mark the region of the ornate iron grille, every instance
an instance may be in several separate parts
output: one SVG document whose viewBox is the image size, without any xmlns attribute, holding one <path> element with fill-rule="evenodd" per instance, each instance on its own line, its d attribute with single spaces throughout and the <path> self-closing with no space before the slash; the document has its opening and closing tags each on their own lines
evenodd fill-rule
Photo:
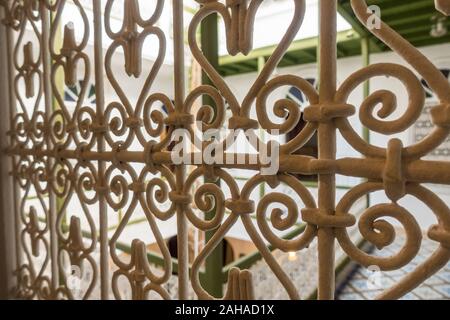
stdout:
<svg viewBox="0 0 450 320">
<path fill-rule="evenodd" d="M 384 299 L 399 298 L 437 272 L 450 259 L 450 209 L 440 198 L 425 187 L 424 183 L 450 184 L 450 163 L 421 160 L 446 139 L 450 131 L 450 89 L 448 81 L 427 58 L 384 23 L 369 30 L 415 69 L 441 101 L 431 111 L 435 130 L 416 145 L 404 146 L 399 139 L 392 139 L 385 148 L 367 143 L 351 126 L 348 119 L 358 109 L 361 123 L 372 131 L 385 135 L 401 132 L 412 126 L 421 114 L 425 97 L 424 89 L 413 71 L 400 65 L 388 63 L 373 64 L 355 72 L 338 87 L 336 83 L 336 0 L 320 0 L 320 73 L 319 90 L 298 75 L 271 76 L 300 28 L 305 14 L 305 0 L 293 0 L 295 11 L 288 28 L 243 101 L 239 102 L 224 80 L 202 52 L 196 36 L 200 23 L 214 12 L 220 15 L 226 31 L 227 49 L 231 55 L 251 53 L 254 18 L 263 0 L 197 0 L 201 5 L 190 23 L 187 35 L 190 51 L 213 85 L 202 85 L 185 94 L 185 50 L 182 0 L 172 0 L 174 63 L 174 99 L 152 88 L 166 56 L 167 37 L 157 25 L 164 7 L 171 1 L 154 0 L 154 12 L 141 15 L 138 0 L 124 0 L 122 27 L 115 31 L 110 21 L 115 0 L 108 0 L 103 12 L 103 2 L 74 0 L 83 25 L 60 25 L 67 0 L 3 0 L 7 41 L 11 103 L 10 140 L 9 154 L 13 165 L 16 228 L 18 297 L 47 299 L 76 298 L 63 271 L 65 255 L 72 266 L 91 269 L 92 278 L 80 298 L 91 299 L 98 282 L 102 299 L 122 298 L 117 279 L 124 276 L 130 283 L 133 299 L 146 299 L 152 291 L 164 298 L 170 297 L 164 286 L 172 276 L 172 258 L 156 223 L 175 216 L 178 240 L 178 298 L 185 299 L 191 286 L 200 300 L 213 298 L 201 284 L 199 275 L 205 260 L 239 219 L 266 262 L 291 298 L 298 299 L 300 293 L 267 248 L 265 241 L 284 252 L 304 250 L 316 237 L 318 242 L 318 299 L 332 299 L 334 292 L 334 253 L 336 240 L 350 258 L 364 266 L 375 265 L 386 271 L 401 268 L 414 258 L 421 246 L 422 232 L 413 215 L 397 203 L 407 195 L 414 196 L 431 209 L 439 223 L 428 230 L 428 237 L 440 244 L 438 249 L 412 272 L 378 296 Z M 231 129 L 252 131 L 277 129 L 281 135 L 290 132 L 300 119 L 299 105 L 288 99 L 277 102 L 272 110 L 282 121 L 276 124 L 269 119 L 267 97 L 281 86 L 297 87 L 310 102 L 302 117 L 308 123 L 295 138 L 280 146 L 278 173 L 270 176 L 260 174 L 264 164 L 247 162 L 236 167 L 255 171 L 242 189 L 222 165 L 203 162 L 187 174 L 186 165 L 173 163 L 168 147 L 174 131 L 181 128 L 192 130 L 195 118 L 207 128 L 220 128 L 224 122 L 226 104 L 233 114 L 226 125 Z M 369 207 L 359 219 L 358 226 L 363 237 L 381 249 L 395 240 L 395 228 L 384 218 L 398 219 L 406 234 L 406 242 L 401 250 L 391 257 L 379 257 L 362 252 L 349 238 L 347 229 L 358 222 L 350 210 L 357 199 L 382 189 L 392 202 Z M 144 239 L 133 240 L 129 262 L 117 253 L 117 241 L 138 206 L 143 211 L 163 257 L 163 272 L 157 273 L 148 263 Z M 408 106 L 398 120 L 385 120 L 396 108 L 395 94 L 387 90 L 375 91 L 356 108 L 348 103 L 348 97 L 359 85 L 374 77 L 386 75 L 400 80 L 409 94 Z M 229 274 L 227 299 L 248 299 L 254 296 L 251 272 L 234 269 Z M 140 94 L 134 102 L 118 81 L 111 65 L 113 56 L 120 51 L 124 56 L 124 70 L 128 77 L 144 77 Z M 189 267 L 187 223 L 203 231 L 217 230 Z M 303 202 L 302 207 L 287 195 L 275 192 L 266 194 L 257 204 L 249 196 L 262 182 L 274 187 L 280 184 L 290 186 Z M 336 174 L 367 179 L 349 191 L 339 203 L 335 203 Z M 336 158 L 336 136 L 338 131 L 364 158 Z M 308 225 L 296 239 L 286 240 L 274 235 L 271 226 L 284 231 L 300 217 Z M 159 47 L 155 64 L 143 68 L 143 43 L 149 37 L 156 37 Z M 79 217 L 64 221 L 66 207 L 71 200 L 79 202 L 90 230 L 82 232 Z M 318 203 L 294 174 L 318 175 Z M 318 158 L 293 154 L 318 132 Z M 363 24 L 371 18 L 365 0 L 351 0 L 354 12 Z M 59 84 L 61 77 L 67 87 L 79 86 L 74 107 L 68 107 Z M 123 218 L 114 230 L 108 230 L 107 212 L 111 209 L 124 212 Z M 114 101 L 106 101 L 104 73 L 118 98 Z M 287 217 L 273 210 L 268 223 L 266 213 L 274 203 L 288 208 Z M 193 204 L 205 213 L 215 210 L 211 220 L 200 218 L 192 209 Z M 95 58 L 92 62 L 86 53 L 88 41 L 93 41 Z M 193 106 L 203 97 L 208 97 L 210 104 L 197 109 Z M 193 191 L 193 182 L 203 178 L 211 181 Z M 437 1 L 438 8 L 448 13 L 448 1 Z M 231 191 L 229 198 L 217 184 L 218 180 Z M 95 100 L 87 107 L 87 100 L 92 100 L 91 83 L 95 84 Z M 57 35 L 64 26 L 63 41 L 57 44 Z M 377 104 L 383 104 L 378 118 L 373 113 Z M 136 140 L 141 151 L 128 151 Z M 110 43 L 103 52 L 104 31 Z M 164 105 L 167 113 L 153 107 L 158 103 Z M 32 40 L 25 38 L 27 28 L 33 32 Z M 250 117 L 252 108 L 256 108 L 257 120 Z M 92 6 L 93 16 L 87 13 L 86 6 Z M 110 259 L 117 268 L 110 272 Z M 249 216 L 257 214 L 256 224 Z M 168 200 L 169 207 L 160 206 Z"/>
</svg>

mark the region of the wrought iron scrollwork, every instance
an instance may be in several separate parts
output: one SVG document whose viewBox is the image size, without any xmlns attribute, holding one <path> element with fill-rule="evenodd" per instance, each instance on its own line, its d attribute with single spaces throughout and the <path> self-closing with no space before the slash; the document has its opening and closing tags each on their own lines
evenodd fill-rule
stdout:
<svg viewBox="0 0 450 320">
<path fill-rule="evenodd" d="M 450 209 L 436 194 L 424 187 L 424 183 L 450 184 L 450 166 L 448 162 L 432 162 L 421 159 L 446 140 L 450 132 L 450 84 L 430 61 L 384 22 L 379 29 L 367 29 L 413 67 L 414 71 L 400 64 L 378 63 L 358 70 L 336 87 L 336 0 L 320 1 L 321 29 L 321 81 L 319 90 L 299 75 L 272 75 L 301 27 L 306 9 L 305 0 L 293 0 L 293 15 L 284 34 L 241 102 L 203 53 L 196 32 L 204 19 L 218 13 L 225 27 L 227 51 L 230 55 L 249 54 L 252 50 L 255 18 L 264 0 L 197 0 L 199 7 L 189 24 L 187 32 L 188 50 L 209 78 L 212 85 L 201 85 L 185 93 L 183 1 L 172 1 L 174 33 L 174 100 L 154 85 L 165 60 L 168 35 L 158 25 L 167 1 L 157 0 L 148 19 L 141 14 L 143 1 L 14 0 L 0 2 L 5 12 L 3 23 L 16 37 L 8 40 L 9 60 L 14 69 L 9 77 L 14 93 L 9 132 L 11 145 L 8 151 L 13 163 L 12 175 L 18 190 L 16 217 L 20 253 L 17 263 L 18 297 L 32 299 L 91 298 L 100 290 L 102 297 L 126 298 L 121 289 L 121 278 L 128 282 L 132 299 L 148 299 L 152 292 L 165 299 L 173 298 L 166 288 L 172 276 L 172 258 L 158 223 L 175 218 L 178 237 L 178 298 L 187 298 L 190 285 L 200 300 L 213 298 L 201 284 L 200 273 L 204 262 L 236 223 L 240 223 L 290 298 L 299 299 L 301 294 L 266 245 L 285 252 L 304 250 L 317 239 L 319 259 L 319 299 L 333 298 L 335 240 L 351 259 L 365 266 L 376 265 L 385 271 L 401 268 L 416 256 L 421 246 L 422 231 L 413 214 L 400 205 L 399 201 L 408 195 L 422 201 L 436 216 L 437 224 L 428 230 L 428 237 L 440 245 L 434 253 L 401 281 L 382 293 L 379 298 L 399 298 L 437 272 L 450 259 Z M 270 176 L 264 175 L 262 162 L 241 164 L 237 167 L 255 172 L 241 188 L 224 165 L 202 162 L 186 173 L 186 164 L 174 163 L 169 151 L 173 133 L 178 129 L 196 132 L 195 120 L 202 122 L 202 132 L 223 127 L 248 132 L 248 140 L 261 156 L 263 143 L 257 132 L 261 129 L 281 137 L 294 129 L 302 115 L 307 124 L 295 137 L 279 146 L 279 171 Z M 425 93 L 416 73 L 424 79 L 440 100 L 430 111 L 435 130 L 418 143 L 406 146 L 399 139 L 391 139 L 384 148 L 365 141 L 350 124 L 349 118 L 358 112 L 360 122 L 371 131 L 388 136 L 405 131 L 419 118 L 425 103 Z M 364 82 L 378 76 L 388 76 L 400 81 L 406 90 L 409 99 L 399 117 L 393 120 L 389 118 L 399 106 L 396 95 L 387 88 L 372 93 L 357 106 L 350 105 L 349 96 Z M 157 272 L 148 260 L 147 244 L 143 236 L 132 240 L 128 257 L 119 249 L 119 240 L 136 213 L 142 213 L 162 257 L 162 268 Z M 400 224 L 407 237 L 402 249 L 390 257 L 380 257 L 363 252 L 350 240 L 348 228 L 357 226 L 363 238 L 381 250 L 396 240 L 392 217 Z M 228 273 L 228 287 L 223 299 L 254 299 L 251 271 L 234 269 Z M 193 260 L 189 282 L 186 238 L 188 223 L 202 232 L 217 230 Z M 270 96 L 280 87 L 297 87 L 307 98 L 310 104 L 303 111 L 294 100 L 281 99 L 270 104 Z M 336 206 L 335 201 L 336 174 L 368 179 L 350 190 Z M 359 218 L 351 211 L 358 199 L 382 190 L 389 200 L 385 203 L 371 206 Z M 136 100 L 131 99 L 117 77 L 115 59 L 122 60 L 120 67 L 128 79 L 139 78 L 142 85 Z M 67 263 L 91 274 L 87 284 L 76 295 L 65 270 Z M 365 158 L 336 159 L 336 136 L 337 132 Z M 296 154 L 316 133 L 319 137 L 319 155 L 315 158 Z M 319 175 L 317 201 L 295 174 Z M 144 62 L 144 42 L 154 36 L 158 46 L 154 63 L 149 67 Z M 364 25 L 369 17 L 366 0 L 351 0 L 353 11 Z M 307 225 L 295 239 L 285 240 L 277 234 L 291 228 L 300 220 Z M 83 25 L 62 24 L 62 17 L 70 2 Z M 61 85 L 68 87 L 80 86 L 76 101 L 69 108 Z M 271 189 L 256 204 L 251 195 L 263 183 Z M 112 231 L 108 229 L 108 217 L 113 212 L 124 213 Z M 120 30 L 113 31 L 114 8 L 121 5 Z M 88 106 L 87 97 L 91 82 L 95 84 L 96 104 Z M 74 201 L 82 209 L 67 220 L 69 207 Z M 105 98 L 104 84 L 109 84 L 117 98 Z M 437 8 L 448 15 L 448 1 L 437 1 Z M 225 138 L 221 152 L 226 153 L 225 146 L 237 138 L 231 134 Z M 211 102 L 196 109 L 195 104 L 206 96 Z M 281 185 L 293 192 L 283 194 L 276 189 Z M 196 182 L 206 178 L 208 182 L 195 189 Z M 88 54 L 92 41 L 95 59 Z M 207 220 L 205 213 L 213 210 L 215 214 Z M 102 48 L 103 30 L 108 41 Z M 197 135 L 192 135 L 191 143 L 197 143 Z M 226 118 L 227 105 L 232 117 Z M 104 13 L 99 3 L 105 3 Z"/>
</svg>

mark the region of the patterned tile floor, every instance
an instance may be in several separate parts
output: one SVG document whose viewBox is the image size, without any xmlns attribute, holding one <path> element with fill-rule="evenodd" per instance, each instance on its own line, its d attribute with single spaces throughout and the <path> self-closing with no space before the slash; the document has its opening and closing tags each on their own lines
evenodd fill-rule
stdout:
<svg viewBox="0 0 450 320">
<path fill-rule="evenodd" d="M 377 272 L 376 267 L 367 269 L 359 266 L 355 268 L 344 282 L 338 289 L 336 295 L 339 300 L 369 300 L 373 299 L 385 289 L 398 282 L 405 274 L 414 270 L 416 266 L 430 256 L 437 246 L 436 243 L 424 237 L 421 250 L 416 258 L 409 264 L 403 268 L 395 271 L 385 272 Z M 446 266 L 416 289 L 404 296 L 402 300 L 450 300 L 450 261 Z M 401 237 L 399 243 L 390 246 L 380 251 L 375 249 L 371 255 L 390 256 L 399 252 L 405 239 Z M 377 253 L 382 251 L 383 254 Z"/>
</svg>

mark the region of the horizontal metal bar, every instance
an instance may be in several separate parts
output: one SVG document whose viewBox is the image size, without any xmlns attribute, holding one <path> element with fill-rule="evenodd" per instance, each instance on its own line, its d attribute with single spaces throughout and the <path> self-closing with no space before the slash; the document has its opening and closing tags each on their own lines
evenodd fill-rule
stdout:
<svg viewBox="0 0 450 320">
<path fill-rule="evenodd" d="M 280 155 L 279 160 L 279 172 L 289 172 L 295 174 L 313 175 L 320 174 L 338 174 L 348 176 L 378 180 L 382 180 L 386 164 L 386 158 L 354 158 L 348 157 L 335 160 L 321 160 L 306 156 L 298 155 Z M 104 152 L 86 151 L 81 154 L 74 150 L 62 150 L 57 153 L 53 150 L 47 150 L 25 149 L 21 148 L 9 150 L 10 154 L 19 156 L 50 157 L 59 157 L 67 159 L 73 159 L 91 161 L 95 161 L 100 160 L 108 162 L 118 161 L 129 163 L 145 163 L 146 156 L 144 152 L 135 151 L 109 152 Z M 414 182 L 443 184 L 450 185 L 450 162 L 444 161 L 414 160 L 404 163 L 404 175 L 406 181 Z M 260 170 L 265 167 L 258 159 L 252 162 L 253 155 L 247 154 L 237 154 L 239 159 L 243 159 L 242 163 L 222 164 L 213 164 L 214 167 L 254 170 Z M 170 152 L 156 152 L 151 154 L 154 164 L 173 164 Z M 197 153 L 192 153 L 188 155 L 192 161 L 201 155 Z M 198 166 L 204 166 L 204 161 L 202 160 Z"/>
<path fill-rule="evenodd" d="M 219 63 L 221 67 L 226 66 L 230 64 L 233 65 L 240 62 L 252 60 L 256 60 L 260 57 L 267 57 L 271 56 L 275 49 L 277 45 L 273 45 L 252 50 L 248 55 L 239 54 L 235 56 L 227 55 L 219 58 Z M 318 42 L 318 36 L 309 38 L 293 41 L 286 53 L 288 54 L 296 51 L 300 51 L 317 48 Z M 351 29 L 337 32 L 337 39 L 338 43 L 341 43 L 358 39 L 361 37 Z"/>
</svg>

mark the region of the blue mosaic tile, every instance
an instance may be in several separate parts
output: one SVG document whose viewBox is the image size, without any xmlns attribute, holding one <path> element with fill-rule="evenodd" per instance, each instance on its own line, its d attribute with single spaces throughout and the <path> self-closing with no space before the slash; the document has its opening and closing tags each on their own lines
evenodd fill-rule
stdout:
<svg viewBox="0 0 450 320">
<path fill-rule="evenodd" d="M 404 246 L 404 239 L 399 239 L 401 238 L 397 239 L 400 241 L 397 241 L 390 246 L 389 245 L 389 249 L 396 251 L 400 249 Z"/>
<path fill-rule="evenodd" d="M 347 286 L 342 287 L 339 291 L 340 294 L 353 293 L 356 291 L 350 286 L 346 285 Z"/>
<path fill-rule="evenodd" d="M 367 286 L 367 279 L 358 279 L 354 280 L 351 280 L 349 284 L 357 291 L 364 291 L 368 289 Z"/>
<path fill-rule="evenodd" d="M 433 286 L 440 284 L 444 284 L 445 283 L 443 279 L 436 275 L 435 275 L 431 277 L 424 282 L 426 285 Z"/>
<path fill-rule="evenodd" d="M 433 287 L 433 288 L 441 293 L 446 297 L 444 298 L 450 299 L 450 284 L 446 284 L 444 285 L 438 285 Z"/>
<path fill-rule="evenodd" d="M 358 273 L 362 275 L 362 276 L 366 278 L 373 274 L 373 271 L 363 267 L 361 267 L 358 271 Z"/>
<path fill-rule="evenodd" d="M 360 272 L 362 271 L 357 271 L 359 272 L 354 273 L 351 278 L 352 279 L 365 279 L 368 277 L 366 276 L 362 273 Z"/>
<path fill-rule="evenodd" d="M 413 267 L 415 268 L 421 263 L 416 260 L 412 260 L 414 261 L 411 261 L 408 265 Z"/>
<path fill-rule="evenodd" d="M 409 293 L 407 294 L 398 300 L 420 300 L 420 298 L 414 294 L 413 293 Z"/>
<path fill-rule="evenodd" d="M 413 293 L 419 297 L 425 300 L 432 300 L 441 299 L 445 297 L 440 293 L 430 288 L 430 287 L 423 286 L 414 290 Z"/>
<path fill-rule="evenodd" d="M 410 264 L 406 266 L 401 269 L 406 272 L 408 272 L 406 273 L 413 272 L 416 268 L 416 266 Z"/>
<path fill-rule="evenodd" d="M 384 248 L 381 250 L 376 252 L 376 255 L 379 256 L 386 256 L 384 257 L 394 255 L 396 253 L 394 248 L 390 247 L 386 247 L 388 248 Z"/>
<path fill-rule="evenodd" d="M 423 262 L 428 258 L 424 256 L 420 256 L 420 255 L 416 257 L 412 262 L 412 263 L 417 264 L 419 264 Z"/>
<path fill-rule="evenodd" d="M 400 269 L 398 270 L 397 270 L 386 272 L 386 274 L 392 278 L 397 279 L 399 279 L 403 277 L 406 273 L 404 270 Z"/>
<path fill-rule="evenodd" d="M 373 271 L 361 266 L 358 270 L 351 275 L 344 286 L 337 295 L 338 299 L 345 300 L 373 300 L 383 291 L 379 290 L 391 287 L 400 281 L 405 275 L 414 271 L 418 265 L 422 263 L 429 258 L 432 253 L 436 248 L 436 244 L 424 238 L 422 249 L 416 258 L 411 263 L 399 270 L 390 271 L 381 273 L 381 283 L 377 282 L 377 278 L 371 278 L 374 274 Z M 413 291 L 405 295 L 401 300 L 427 300 L 450 299 L 450 260 L 444 268 L 428 279 L 420 286 Z M 387 248 L 381 252 L 375 251 L 371 255 L 382 256 L 387 256 L 398 253 L 402 246 L 401 238 L 397 240 L 401 241 Z M 371 284 L 370 280 L 376 282 Z"/>
<path fill-rule="evenodd" d="M 439 272 L 437 275 L 442 279 L 445 281 L 450 283 L 450 273 L 449 271 L 445 271 L 443 272 Z"/>
<path fill-rule="evenodd" d="M 339 300 L 364 300 L 364 297 L 357 293 L 344 293 L 346 294 L 342 294 L 339 296 Z"/>
<path fill-rule="evenodd" d="M 388 277 L 385 276 L 381 278 L 381 283 L 383 287 L 383 288 L 387 288 L 392 286 L 397 282 Z"/>
<path fill-rule="evenodd" d="M 370 291 L 362 292 L 362 293 L 366 299 L 370 300 L 374 300 L 377 296 L 383 292 L 383 290 L 373 290 L 375 291 Z"/>
<path fill-rule="evenodd" d="M 425 253 L 421 254 L 426 258 L 428 258 L 436 251 L 437 247 L 434 246 L 434 247 L 427 248 L 425 249 Z"/>
</svg>

